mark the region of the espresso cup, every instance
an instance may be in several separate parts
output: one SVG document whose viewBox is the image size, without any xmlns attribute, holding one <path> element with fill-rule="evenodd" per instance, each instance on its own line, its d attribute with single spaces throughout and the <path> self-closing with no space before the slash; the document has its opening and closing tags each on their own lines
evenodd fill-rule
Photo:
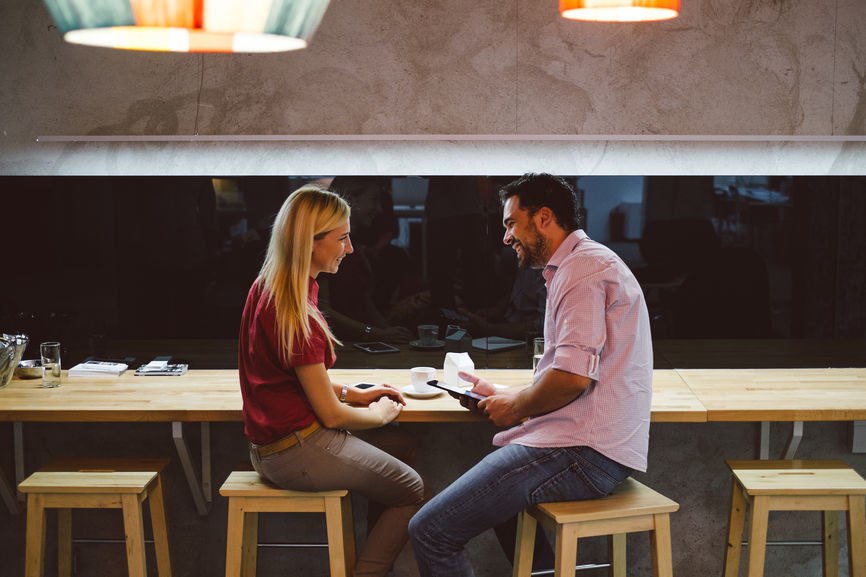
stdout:
<svg viewBox="0 0 866 577">
<path fill-rule="evenodd" d="M 432 367 L 415 367 L 410 369 L 410 384 L 415 391 L 421 393 L 426 393 L 436 391 L 435 387 L 428 385 L 427 382 L 436 378 L 436 369 Z"/>
<path fill-rule="evenodd" d="M 420 345 L 425 346 L 437 345 L 438 330 L 438 326 L 431 324 L 423 324 L 417 326 L 418 332 L 418 338 Z"/>
</svg>

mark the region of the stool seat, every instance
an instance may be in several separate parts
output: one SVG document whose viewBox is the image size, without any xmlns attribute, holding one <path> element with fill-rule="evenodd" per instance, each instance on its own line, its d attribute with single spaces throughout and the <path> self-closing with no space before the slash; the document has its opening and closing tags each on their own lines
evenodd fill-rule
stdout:
<svg viewBox="0 0 866 577">
<path fill-rule="evenodd" d="M 835 577 L 838 573 L 837 511 L 847 511 L 850 565 L 852 577 L 866 577 L 866 518 L 864 500 L 866 493 L 866 481 L 843 461 L 834 460 L 814 461 L 800 460 L 778 461 L 726 461 L 732 473 L 732 485 L 728 540 L 725 556 L 725 577 L 737 577 L 739 570 L 742 534 L 748 509 L 751 519 L 748 554 L 748 577 L 763 576 L 769 511 L 823 511 L 824 520 L 823 559 L 825 577 Z"/>
<path fill-rule="evenodd" d="M 136 470 L 122 471 L 115 470 L 105 461 L 87 460 L 76 464 L 72 459 L 52 465 L 64 470 L 39 470 L 19 484 L 19 490 L 27 496 L 27 523 L 25 573 L 26 577 L 42 577 L 44 558 L 46 509 L 58 509 L 58 572 L 61 577 L 72 577 L 72 547 L 71 510 L 83 508 L 116 508 L 122 510 L 123 516 L 128 569 L 130 577 L 143 577 L 147 576 L 142 503 L 145 499 L 149 501 L 158 572 L 161 577 L 171 577 L 171 568 L 161 476 L 162 467 L 167 461 L 159 460 L 162 465 L 153 470 L 146 470 L 154 461 L 139 462 L 135 464 L 128 460 L 123 461 Z M 83 465 L 86 470 L 77 470 Z"/>
<path fill-rule="evenodd" d="M 226 564 L 226 577 L 255 577 L 258 533 L 258 513 L 300 513 L 319 512 L 325 514 L 327 530 L 331 577 L 346 577 L 351 574 L 355 561 L 354 530 L 349 490 L 337 490 L 317 492 L 296 491 L 278 488 L 265 481 L 254 471 L 232 471 L 219 490 L 220 494 L 228 499 L 228 518 Z"/>
<path fill-rule="evenodd" d="M 513 577 L 528 577 L 531 573 L 533 547 L 537 521 L 556 532 L 556 559 L 555 576 L 560 577 L 573 576 L 577 555 L 577 542 L 579 538 L 603 535 L 610 535 L 612 539 L 612 563 L 614 575 L 625 575 L 625 533 L 649 530 L 653 546 L 654 572 L 655 577 L 671 577 L 672 567 L 669 514 L 678 510 L 679 504 L 629 477 L 611 494 L 602 498 L 576 501 L 544 503 L 529 508 L 519 516 Z"/>
</svg>

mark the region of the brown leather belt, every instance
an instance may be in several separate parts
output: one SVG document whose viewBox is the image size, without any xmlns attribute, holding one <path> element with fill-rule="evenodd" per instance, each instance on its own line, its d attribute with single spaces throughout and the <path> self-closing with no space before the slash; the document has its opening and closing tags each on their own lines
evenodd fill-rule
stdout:
<svg viewBox="0 0 866 577">
<path fill-rule="evenodd" d="M 259 458 L 265 457 L 292 447 L 299 443 L 299 439 L 305 438 L 321 428 L 320 424 L 317 420 L 304 428 L 293 432 L 289 435 L 275 442 L 265 445 L 256 445 L 251 443 L 251 448 L 258 453 Z"/>
</svg>

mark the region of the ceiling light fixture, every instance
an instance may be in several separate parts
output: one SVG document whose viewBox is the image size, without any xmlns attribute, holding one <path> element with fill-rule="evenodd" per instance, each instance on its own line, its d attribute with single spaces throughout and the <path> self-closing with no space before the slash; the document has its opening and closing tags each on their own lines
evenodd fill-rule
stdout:
<svg viewBox="0 0 866 577">
<path fill-rule="evenodd" d="M 88 45 L 133 50 L 187 52 L 278 52 L 306 48 L 308 40 L 317 29 L 330 0 L 44 0 L 54 20 L 67 42 Z"/>
<path fill-rule="evenodd" d="M 623 22 L 655 21 L 670 19 L 677 17 L 680 9 L 680 0 L 560 0 L 560 14 L 567 19 L 590 21 Z"/>
</svg>

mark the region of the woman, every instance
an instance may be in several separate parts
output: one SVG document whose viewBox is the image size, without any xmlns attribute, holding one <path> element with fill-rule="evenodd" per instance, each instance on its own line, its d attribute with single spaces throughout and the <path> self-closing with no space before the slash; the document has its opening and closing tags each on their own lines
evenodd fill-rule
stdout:
<svg viewBox="0 0 866 577">
<path fill-rule="evenodd" d="M 248 295 L 241 322 L 239 345 L 239 368 L 246 436 L 250 442 L 251 463 L 262 477 L 283 488 L 307 491 L 347 489 L 360 493 L 384 508 L 372 527 L 357 562 L 354 576 L 384 576 L 407 541 L 407 523 L 423 502 L 423 480 L 411 467 L 347 432 L 385 426 L 397 417 L 406 401 L 399 392 L 386 384 L 363 389 L 332 383 L 326 370 L 334 364 L 336 340 L 317 306 L 318 285 L 315 278 L 321 273 L 336 273 L 343 258 L 353 250 L 349 234 L 349 205 L 336 194 L 309 184 L 292 193 L 283 204 L 275 220 L 264 264 Z"/>
</svg>

